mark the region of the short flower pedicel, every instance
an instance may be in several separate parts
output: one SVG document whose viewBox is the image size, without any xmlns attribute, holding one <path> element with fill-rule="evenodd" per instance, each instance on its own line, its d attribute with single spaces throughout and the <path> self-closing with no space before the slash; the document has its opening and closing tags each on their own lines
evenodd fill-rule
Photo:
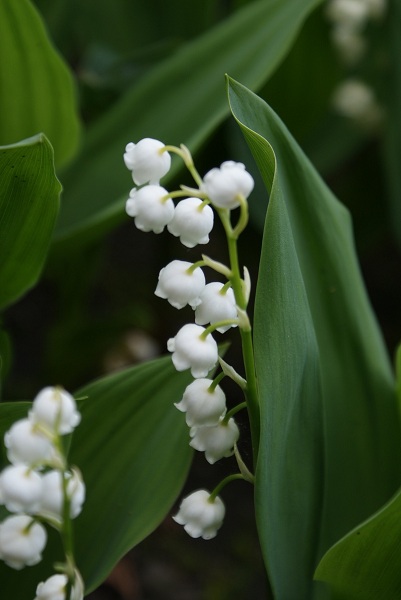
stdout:
<svg viewBox="0 0 401 600">
<path fill-rule="evenodd" d="M 172 362 L 178 371 L 190 369 L 195 380 L 187 387 L 181 400 L 174 405 L 184 413 L 190 432 L 190 446 L 205 453 L 206 460 L 211 464 L 235 452 L 240 472 L 227 477 L 210 493 L 205 490 L 195 492 L 184 499 L 175 518 L 192 537 L 213 538 L 223 521 L 225 508 L 217 493 L 231 480 L 239 478 L 252 481 L 253 477 L 241 458 L 236 445 L 240 432 L 232 415 L 247 405 L 250 410 L 252 435 L 256 441 L 259 437 L 258 405 L 250 325 L 246 310 L 249 297 L 250 283 L 248 271 L 244 267 L 244 279 L 241 279 L 237 255 L 237 239 L 247 224 L 248 216 L 247 199 L 254 186 L 253 179 L 242 163 L 227 160 L 219 168 L 211 169 L 202 179 L 195 168 L 190 151 L 184 146 L 179 147 L 152 143 L 147 138 L 135 144 L 128 144 L 124 158 L 127 167 L 133 171 L 134 182 L 148 184 L 138 190 L 132 190 L 126 208 L 129 215 L 134 216 L 136 226 L 144 231 L 161 232 L 166 225 L 169 232 L 180 239 L 181 243 L 188 248 L 207 243 L 213 226 L 215 211 L 220 218 L 226 234 L 230 259 L 230 267 L 205 256 L 196 263 L 174 260 L 161 270 L 155 293 L 179 310 L 188 305 L 194 309 L 194 323 L 186 323 L 167 343 L 167 350 L 172 353 Z M 218 346 L 212 334 L 216 331 L 223 333 L 238 325 L 241 335 L 247 380 L 238 375 L 232 367 L 221 361 L 223 371 L 214 380 L 208 378 L 208 373 L 218 365 Z M 159 165 L 159 151 L 162 155 L 168 151 L 181 156 L 198 188 L 183 187 L 170 193 L 158 186 L 159 170 L 153 165 Z M 234 380 L 245 394 L 247 402 L 239 404 L 227 413 L 226 396 L 219 384 L 225 375 Z M 203 265 L 226 277 L 226 282 L 213 281 L 207 284 L 202 269 Z M 235 227 L 231 226 L 231 211 L 239 207 L 239 214 Z M 136 155 L 142 147 L 141 156 L 144 160 L 139 168 Z M 145 159 L 149 147 L 148 165 Z M 174 209 L 173 199 L 178 201 Z"/>
<path fill-rule="evenodd" d="M 72 432 L 82 419 L 74 399 L 68 392 L 58 387 L 47 387 L 40 391 L 35 398 L 27 418 L 14 423 L 4 437 L 8 458 L 12 464 L 4 468 L 0 475 L 0 501 L 10 513 L 19 513 L 8 517 L 0 523 L 0 559 L 15 570 L 39 563 L 48 538 L 44 524 L 50 525 L 59 532 L 64 545 L 65 563 L 57 563 L 58 574 L 38 585 L 36 599 L 67 600 L 66 593 L 69 584 L 74 592 L 69 599 L 82 600 L 84 591 L 82 578 L 75 566 L 71 536 L 71 520 L 80 513 L 85 497 L 85 486 L 77 469 L 68 467 L 61 436 Z"/>
</svg>

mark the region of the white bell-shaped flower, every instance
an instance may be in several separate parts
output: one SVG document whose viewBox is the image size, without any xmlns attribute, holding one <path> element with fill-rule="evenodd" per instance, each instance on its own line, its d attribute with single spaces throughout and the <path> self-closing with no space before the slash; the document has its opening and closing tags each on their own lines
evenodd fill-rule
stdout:
<svg viewBox="0 0 401 600">
<path fill-rule="evenodd" d="M 57 574 L 53 575 L 43 582 L 39 583 L 36 590 L 36 595 L 34 600 L 66 600 L 66 594 L 68 579 L 65 574 Z"/>
<path fill-rule="evenodd" d="M 201 337 L 205 330 L 203 327 L 193 324 L 186 324 L 180 329 L 175 337 L 169 339 L 167 345 L 168 351 L 172 352 L 172 360 L 177 371 L 182 371 L 187 369 L 191 369 L 192 377 L 197 378 L 206 377 L 209 371 L 216 365 L 218 358 L 218 346 L 210 333 L 205 337 Z"/>
<path fill-rule="evenodd" d="M 171 164 L 171 158 L 168 152 L 163 150 L 166 146 L 161 141 L 150 138 L 144 138 L 136 144 L 132 143 L 127 144 L 124 155 L 124 161 L 127 168 L 131 170 L 133 179 L 136 185 L 141 185 L 147 183 L 154 184 L 158 184 L 161 178 L 169 171 Z"/>
<path fill-rule="evenodd" d="M 155 291 L 155 295 L 167 300 L 173 306 L 179 310 L 188 304 L 194 309 L 200 302 L 199 297 L 205 286 L 205 277 L 202 269 L 198 267 L 192 270 L 193 263 L 178 260 L 174 260 L 161 270 L 159 274 L 158 283 Z"/>
<path fill-rule="evenodd" d="M 222 525 L 225 513 L 225 507 L 219 496 L 212 500 L 210 493 L 206 490 L 197 490 L 182 500 L 178 513 L 173 518 L 178 524 L 183 525 L 185 530 L 191 537 L 197 538 L 201 537 L 206 540 L 213 539 L 216 535 L 218 530 Z"/>
<path fill-rule="evenodd" d="M 57 470 L 53 470 L 43 474 L 43 483 L 41 503 L 38 514 L 58 520 L 61 520 L 62 516 L 64 499 L 63 494 L 63 476 L 61 472 Z M 73 519 L 80 514 L 85 498 L 85 486 L 81 476 L 78 471 L 73 470 L 72 474 L 68 474 L 67 492 L 70 504 L 70 517 Z"/>
<path fill-rule="evenodd" d="M 254 186 L 254 181 L 251 175 L 245 169 L 244 164 L 232 161 L 227 161 L 222 163 L 221 167 L 210 170 L 203 178 L 202 190 L 206 193 L 212 204 L 217 207 L 232 210 L 240 205 L 239 196 L 247 198 L 252 191 Z"/>
<path fill-rule="evenodd" d="M 190 431 L 191 441 L 190 446 L 199 451 L 204 451 L 207 461 L 212 464 L 224 457 L 228 457 L 232 455 L 234 446 L 239 437 L 239 430 L 233 418 L 230 418 L 226 424 L 222 418 L 218 425 L 212 426 L 192 427 Z"/>
<path fill-rule="evenodd" d="M 31 514 L 36 512 L 40 504 L 42 496 L 42 476 L 25 465 L 19 464 L 7 466 L 0 474 L 0 504 L 4 504 L 8 511 L 13 512 L 19 512 Z"/>
<path fill-rule="evenodd" d="M 162 232 L 167 224 L 173 219 L 174 213 L 174 204 L 170 197 L 166 199 L 167 192 L 164 188 L 157 185 L 148 185 L 138 189 L 134 188 L 131 190 L 129 198 L 126 203 L 126 211 L 129 216 L 134 217 L 136 227 L 142 231 L 147 232 L 152 231 L 157 234 Z"/>
<path fill-rule="evenodd" d="M 211 324 L 226 320 L 234 320 L 238 317 L 235 297 L 232 288 L 224 289 L 224 284 L 217 282 L 212 282 L 207 284 L 200 295 L 200 302 L 195 311 L 195 322 L 200 325 Z M 238 326 L 235 324 L 218 327 L 217 331 L 223 333 L 231 327 Z"/>
<path fill-rule="evenodd" d="M 37 564 L 42 558 L 42 553 L 47 541 L 47 534 L 45 528 L 39 523 L 34 521 L 30 516 L 24 515 L 15 515 L 5 519 L 0 525 L 0 559 L 4 561 L 8 566 L 18 570 L 26 566 L 31 566 Z"/>
<path fill-rule="evenodd" d="M 198 198 L 191 197 L 180 201 L 175 208 L 173 220 L 167 226 L 168 231 L 175 236 L 180 238 L 181 243 L 188 248 L 192 248 L 198 244 L 205 244 L 209 242 L 209 234 L 213 228 L 214 220 L 214 213 L 211 207 Z"/>
<path fill-rule="evenodd" d="M 180 410 L 186 413 L 186 422 L 189 427 L 198 426 L 215 425 L 219 423 L 220 417 L 224 416 L 226 412 L 226 397 L 224 392 L 219 385 L 211 389 L 212 379 L 201 378 L 195 380 L 185 388 L 182 400 L 174 405 Z"/>
<path fill-rule="evenodd" d="M 72 395 L 59 387 L 46 387 L 38 393 L 33 402 L 31 411 L 29 413 L 29 417 L 33 423 L 41 424 L 50 430 L 62 435 L 70 433 L 80 423 L 81 415 L 77 409 L 75 400 Z"/>
<path fill-rule="evenodd" d="M 26 418 L 15 422 L 5 435 L 4 440 L 9 461 L 14 464 L 23 464 L 33 466 L 44 464 L 52 463 L 57 460 L 55 448 L 50 440 L 38 431 L 38 425 L 33 423 L 30 419 Z"/>
</svg>

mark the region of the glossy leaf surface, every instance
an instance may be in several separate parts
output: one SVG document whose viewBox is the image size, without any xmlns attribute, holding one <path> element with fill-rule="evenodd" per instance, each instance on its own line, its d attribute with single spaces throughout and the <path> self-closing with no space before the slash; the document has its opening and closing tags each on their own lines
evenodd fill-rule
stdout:
<svg viewBox="0 0 401 600">
<path fill-rule="evenodd" d="M 43 133 L 13 145 L 0 147 L 0 177 L 1 181 L 0 196 L 0 309 L 5 307 L 16 300 L 37 282 L 46 257 L 59 207 L 59 196 L 61 187 L 55 175 L 53 160 L 53 149 Z"/>
<path fill-rule="evenodd" d="M 256 483 L 256 511 L 262 547 L 277 599 L 292 597 L 309 599 L 314 564 L 328 547 L 387 500 L 397 486 L 400 461 L 400 435 L 393 378 L 387 355 L 362 283 L 354 250 L 349 213 L 332 195 L 276 114 L 260 99 L 235 81 L 229 80 L 229 96 L 232 110 L 253 153 L 270 194 L 270 204 L 266 221 L 255 308 L 255 359 L 261 394 L 262 436 Z M 276 460 L 284 467 L 276 468 Z"/>
<path fill-rule="evenodd" d="M 0 71 L 0 144 L 11 144 L 43 131 L 53 145 L 57 165 L 64 163 L 70 159 L 77 149 L 80 128 L 76 112 L 75 92 L 71 75 L 66 65 L 52 45 L 39 15 L 29 0 L 1 0 L 0 5 L 0 53 L 2 65 Z"/>
</svg>

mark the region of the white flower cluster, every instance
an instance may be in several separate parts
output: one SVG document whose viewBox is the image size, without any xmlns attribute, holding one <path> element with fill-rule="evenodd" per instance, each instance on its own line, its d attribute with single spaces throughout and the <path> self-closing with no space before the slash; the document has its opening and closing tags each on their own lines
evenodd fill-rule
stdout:
<svg viewBox="0 0 401 600">
<path fill-rule="evenodd" d="M 208 462 L 212 464 L 224 457 L 231 456 L 240 433 L 234 419 L 227 414 L 226 397 L 218 382 L 208 378 L 208 373 L 218 364 L 218 346 L 212 334 L 214 330 L 223 333 L 240 323 L 238 306 L 229 276 L 227 281 L 206 283 L 202 267 L 220 265 L 204 258 L 199 264 L 175 259 L 160 271 L 155 294 L 179 310 L 188 305 L 194 310 L 195 323 L 187 323 L 166 343 L 177 371 L 189 369 L 195 380 L 187 387 L 181 401 L 175 406 L 186 415 L 186 421 L 190 429 L 190 444 L 194 449 L 204 452 Z M 212 169 L 201 179 L 194 169 L 189 152 L 183 145 L 179 148 L 168 146 L 157 140 L 146 138 L 136 144 L 128 143 L 124 157 L 125 165 L 131 170 L 134 182 L 144 187 L 132 189 L 126 205 L 126 212 L 135 219 L 136 226 L 143 231 L 162 232 L 165 227 L 187 247 L 192 248 L 198 244 L 207 244 L 214 221 L 214 209 L 220 216 L 244 205 L 254 186 L 254 181 L 241 162 L 226 161 L 218 168 Z M 224 506 L 221 499 L 201 489 L 184 500 L 175 518 L 192 537 L 213 538 L 224 518 Z M 160 180 L 170 169 L 169 150 L 180 154 L 198 185 L 197 189 L 181 187 L 180 191 L 170 193 L 160 185 Z M 231 271 L 221 264 L 216 270 L 226 275 Z M 173 198 L 180 198 L 175 207 Z"/>
<path fill-rule="evenodd" d="M 41 559 L 47 540 L 47 534 L 43 522 L 50 524 L 57 529 L 61 529 L 65 516 L 65 497 L 69 505 L 69 518 L 73 519 L 80 513 L 85 499 L 85 486 L 78 470 L 66 468 L 60 436 L 70 433 L 79 423 L 81 418 L 74 399 L 69 393 L 59 387 L 46 387 L 39 392 L 33 402 L 27 418 L 16 421 L 5 434 L 4 439 L 7 456 L 11 464 L 5 467 L 0 474 L 0 502 L 12 515 L 5 518 L 0 524 L 0 557 L 8 566 L 17 569 L 37 564 Z M 67 581 L 66 575 L 54 575 L 46 582 L 41 583 L 37 590 L 37 600 L 49 598 L 64 600 Z"/>
<path fill-rule="evenodd" d="M 369 21 L 380 19 L 385 13 L 387 6 L 387 0 L 328 0 L 326 13 L 333 26 L 332 29 L 332 37 L 333 41 L 344 61 L 349 64 L 354 64 L 359 61 L 365 52 L 366 48 L 366 42 L 363 35 L 363 31 Z"/>
</svg>

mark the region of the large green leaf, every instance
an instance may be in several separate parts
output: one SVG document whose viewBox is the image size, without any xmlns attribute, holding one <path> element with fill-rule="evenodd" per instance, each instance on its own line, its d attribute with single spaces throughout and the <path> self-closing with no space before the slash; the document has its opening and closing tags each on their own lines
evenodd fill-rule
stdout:
<svg viewBox="0 0 401 600">
<path fill-rule="evenodd" d="M 88 397 L 80 402 L 82 421 L 72 436 L 69 460 L 81 469 L 87 488 L 87 497 L 83 511 L 74 523 L 76 556 L 88 591 L 102 582 L 122 555 L 148 535 L 167 514 L 180 491 L 188 471 L 192 455 L 188 442 L 188 429 L 181 413 L 175 409 L 173 403 L 181 397 L 184 389 L 191 379 L 189 373 L 176 373 L 169 357 L 164 357 L 98 380 L 77 392 L 76 398 Z M 50 572 L 56 555 L 60 553 L 58 539 L 52 539 L 46 551 L 44 563 L 24 571 L 24 576 L 0 564 L 0 575 L 3 590 L 18 590 L 18 600 L 31 600 L 36 583 Z M 0 435 L 9 427 L 13 411 L 16 418 L 21 418 L 21 410 L 26 409 L 27 403 L 0 404 Z"/>
<path fill-rule="evenodd" d="M 14 301 L 36 283 L 45 260 L 59 207 L 59 196 L 61 187 L 54 173 L 53 152 L 51 145 L 43 133 L 16 144 L 0 147 L 0 177 L 1 181 L 0 196 L 0 309 Z"/>
<path fill-rule="evenodd" d="M 194 152 L 227 114 L 228 109 L 222 93 L 224 73 L 228 71 L 243 79 L 251 87 L 260 86 L 272 72 L 287 51 L 307 14 L 320 0 L 261 0 L 244 7 L 224 22 L 192 42 L 185 45 L 173 56 L 140 80 L 90 131 L 80 156 L 62 177 L 65 193 L 62 210 L 56 232 L 56 240 L 63 240 L 81 233 L 84 240 L 88 240 L 88 230 L 102 231 L 121 220 L 124 213 L 123 208 L 130 187 L 130 176 L 123 164 L 122 154 L 127 142 L 145 137 L 154 137 L 172 144 L 186 143 Z M 170 178 L 176 171 L 175 167 L 170 174 Z"/>
<path fill-rule="evenodd" d="M 54 148 L 56 164 L 64 163 L 74 154 L 77 148 L 79 132 L 79 124 L 75 109 L 75 97 L 72 79 L 69 70 L 55 50 L 48 38 L 40 17 L 29 0 L 0 0 L 0 53 L 2 65 L 0 71 L 0 144 L 10 144 L 43 131 L 50 140 Z"/>
<path fill-rule="evenodd" d="M 330 583 L 334 592 L 343 600 L 360 600 L 395 599 L 401 597 L 400 557 L 401 553 L 401 492 L 399 492 L 384 508 L 367 521 L 357 527 L 337 543 L 325 554 L 316 571 L 316 578 Z"/>
<path fill-rule="evenodd" d="M 354 250 L 349 214 L 330 192 L 278 117 L 267 104 L 235 81 L 229 80 L 229 95 L 232 111 L 243 131 L 271 195 L 266 222 L 255 309 L 255 358 L 261 398 L 262 439 L 256 479 L 256 514 L 262 547 L 277 599 L 309 599 L 312 595 L 298 593 L 299 584 L 304 591 L 313 574 L 313 566 L 325 550 L 359 522 L 376 510 L 393 494 L 398 484 L 400 463 L 400 432 L 393 378 L 387 355 L 362 282 Z M 277 565 L 277 554 L 287 563 Z M 317 356 L 319 371 L 314 371 Z M 284 467 L 278 470 L 276 460 Z"/>
</svg>

